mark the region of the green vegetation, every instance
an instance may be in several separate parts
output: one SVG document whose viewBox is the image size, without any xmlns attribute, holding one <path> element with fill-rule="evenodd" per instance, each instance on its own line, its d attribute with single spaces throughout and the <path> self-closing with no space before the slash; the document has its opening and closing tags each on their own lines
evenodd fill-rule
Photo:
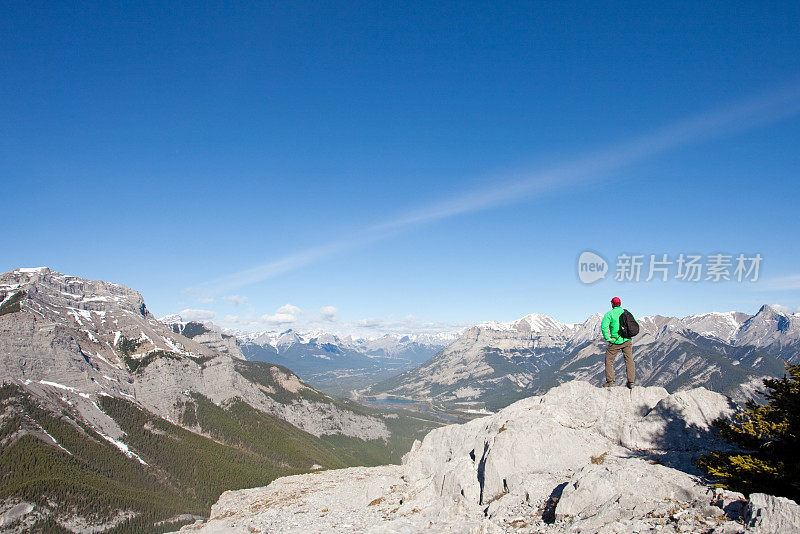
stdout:
<svg viewBox="0 0 800 534">
<path fill-rule="evenodd" d="M 119 350 L 121 351 L 124 356 L 129 356 L 135 352 L 135 351 L 142 343 L 141 341 L 128 339 L 124 336 L 121 336 L 116 345 Z"/>
<path fill-rule="evenodd" d="M 26 291 L 19 291 L 0 306 L 0 316 L 5 315 L 11 313 L 19 312 L 21 309 L 21 299 L 26 295 Z M 0 301 L 3 301 L 6 297 L 6 293 L 0 293 Z"/>
<path fill-rule="evenodd" d="M 282 366 L 258 361 L 236 361 L 236 370 L 246 378 L 265 387 L 264 395 L 284 404 L 302 400 L 331 404 L 343 410 L 383 420 L 392 436 L 388 443 L 382 440 L 367 441 L 340 435 L 326 435 L 321 438 L 331 451 L 348 465 L 380 465 L 399 462 L 401 458 L 411 447 L 415 439 L 421 439 L 429 431 L 441 425 L 439 421 L 416 413 L 402 412 L 395 412 L 388 418 L 382 417 L 387 413 L 344 399 L 333 399 L 309 387 L 301 388 L 295 393 L 285 389 L 276 381 L 275 375 L 295 376 L 290 370 Z"/>
<path fill-rule="evenodd" d="M 199 427 L 200 432 L 214 439 L 235 447 L 250 457 L 257 457 L 259 467 L 268 464 L 275 468 L 286 469 L 280 466 L 294 466 L 293 472 L 309 471 L 314 464 L 329 468 L 339 468 L 349 465 L 335 456 L 323 441 L 278 418 L 259 411 L 241 401 L 234 401 L 223 408 L 216 405 L 204 396 L 193 393 L 190 399 L 183 404 L 183 424 Z M 182 440 L 207 439 L 182 429 Z M 170 424 L 159 420 L 151 424 Z M 114 399 L 113 402 L 126 402 Z M 246 462 L 247 458 L 241 460 Z"/>
<path fill-rule="evenodd" d="M 716 478 L 722 486 L 747 493 L 762 492 L 781 495 L 797 500 L 800 496 L 800 457 L 796 454 L 800 447 L 800 365 L 787 365 L 787 375 L 780 379 L 765 379 L 767 404 L 760 405 L 750 401 L 745 408 L 727 420 L 720 420 L 715 423 L 724 437 L 739 447 L 739 451 L 714 452 L 703 456 L 698 463 L 701 468 Z"/>
<path fill-rule="evenodd" d="M 186 430 L 148 412 L 132 402 L 112 397 L 102 397 L 98 404 L 126 432 L 122 440 L 149 465 L 128 457 L 78 418 L 65 403 L 57 409 L 41 405 L 21 388 L 11 384 L 0 387 L 0 413 L 4 413 L 0 431 L 0 499 L 11 496 L 42 505 L 54 501 L 61 508 L 100 522 L 116 515 L 119 510 L 134 512 L 136 516 L 116 526 L 111 532 L 163 532 L 178 529 L 180 524 L 153 525 L 186 513 L 204 516 L 223 491 L 263 486 L 280 476 L 307 472 L 313 468 L 338 468 L 356 465 L 377 465 L 398 461 L 416 439 L 438 424 L 402 414 L 384 419 L 394 436 L 388 444 L 382 440 L 368 441 L 336 435 L 318 438 L 240 401 L 219 407 L 202 395 L 193 394 L 178 405 L 182 412 L 181 423 L 197 432 Z M 381 418 L 381 412 L 346 401 L 333 401 L 341 408 Z M 51 516 L 36 525 L 36 532 L 63 532 Z M 269 384 L 273 379 L 268 366 L 254 365 L 250 370 Z M 52 435 L 64 449 L 51 444 L 41 429 Z M 314 399 L 319 393 L 309 389 L 306 395 Z"/>
<path fill-rule="evenodd" d="M 296 393 L 285 388 L 276 380 L 276 376 L 289 378 L 296 375 L 287 368 L 279 365 L 256 361 L 245 361 L 237 360 L 235 364 L 236 370 L 247 379 L 263 386 L 272 392 L 264 394 L 283 404 L 302 399 L 326 403 L 332 401 L 329 397 L 309 387 L 300 388 Z"/>
<path fill-rule="evenodd" d="M 294 393 L 283 388 L 276 380 L 276 374 L 295 376 L 290 370 L 282 366 L 258 361 L 236 361 L 236 370 L 248 379 L 266 388 L 264 395 L 281 403 L 289 403 L 303 400 L 331 404 L 343 410 L 383 420 L 392 435 L 388 442 L 381 440 L 367 441 L 340 435 L 323 436 L 322 439 L 335 455 L 349 465 L 380 465 L 399 462 L 402 457 L 411 447 L 415 439 L 420 439 L 431 430 L 442 425 L 438 420 L 415 413 L 403 412 L 395 412 L 388 418 L 383 417 L 387 413 L 344 399 L 333 399 L 309 387 L 300 389 Z"/>
<path fill-rule="evenodd" d="M 118 510 L 133 510 L 143 517 L 166 519 L 188 510 L 203 512 L 204 508 L 191 500 L 169 489 L 162 480 L 145 470 L 141 464 L 124 456 L 120 451 L 89 428 L 81 424 L 56 415 L 40 405 L 16 386 L 4 385 L 0 388 L 3 410 L 14 411 L 13 429 L 6 419 L 3 426 L 5 437 L 22 429 L 15 439 L 4 441 L 0 451 L 0 499 L 13 496 L 45 506 L 49 500 L 90 519 L 99 520 L 114 516 Z M 66 451 L 43 442 L 41 428 L 50 434 Z M 36 530 L 51 532 L 58 530 L 48 522 L 37 525 Z M 121 524 L 114 532 L 126 532 Z"/>
<path fill-rule="evenodd" d="M 204 356 L 190 357 L 190 359 L 199 365 L 203 368 L 205 368 L 205 364 L 216 357 L 215 355 L 207 355 L 209 356 Z"/>
<path fill-rule="evenodd" d="M 126 365 L 130 371 L 140 373 L 151 363 L 160 358 L 167 358 L 175 360 L 182 360 L 179 356 L 174 353 L 161 350 L 152 350 L 142 357 L 140 358 L 134 358 L 126 354 L 123 357 Z"/>
</svg>

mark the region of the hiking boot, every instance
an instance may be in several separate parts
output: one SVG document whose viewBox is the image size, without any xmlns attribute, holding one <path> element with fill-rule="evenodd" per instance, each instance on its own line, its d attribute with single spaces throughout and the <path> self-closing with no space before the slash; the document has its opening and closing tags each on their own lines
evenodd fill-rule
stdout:
<svg viewBox="0 0 800 534">
<path fill-rule="evenodd" d="M 614 383 L 612 382 L 607 382 L 603 383 L 602 387 L 606 388 L 613 387 L 614 385 Z"/>
<path fill-rule="evenodd" d="M 627 382 L 626 386 L 627 386 L 628 389 L 633 389 L 634 385 L 634 383 L 632 382 Z"/>
</svg>

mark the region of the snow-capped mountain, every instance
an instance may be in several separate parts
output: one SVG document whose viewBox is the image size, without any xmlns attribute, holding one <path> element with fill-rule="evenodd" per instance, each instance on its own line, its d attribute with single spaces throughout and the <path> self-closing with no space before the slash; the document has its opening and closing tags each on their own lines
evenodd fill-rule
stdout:
<svg viewBox="0 0 800 534">
<path fill-rule="evenodd" d="M 343 336 L 324 331 L 299 332 L 291 329 L 281 332 L 271 331 L 249 332 L 233 329 L 220 329 L 221 333 L 234 336 L 243 344 L 256 344 L 262 346 L 269 345 L 279 351 L 288 349 L 295 344 L 333 345 L 341 349 L 353 349 L 363 353 L 378 356 L 389 356 L 401 354 L 407 351 L 409 346 L 429 347 L 439 349 L 447 345 L 459 337 L 460 332 L 425 333 L 415 334 L 393 333 L 371 338 Z M 174 314 L 166 318 L 180 317 Z"/>
<path fill-rule="evenodd" d="M 714 312 L 686 317 L 681 320 L 684 327 L 701 335 L 713 337 L 725 342 L 733 343 L 743 324 L 750 316 L 740 312 L 730 311 L 732 312 Z"/>
<path fill-rule="evenodd" d="M 541 314 L 533 314 L 509 323 L 489 322 L 480 324 L 468 330 L 457 340 L 420 366 L 370 388 L 370 393 L 389 393 L 419 400 L 430 399 L 448 402 L 481 402 L 495 408 L 506 405 L 515 399 L 542 391 L 554 385 L 576 378 L 597 382 L 603 379 L 604 345 L 600 332 L 601 314 L 595 314 L 582 323 L 566 324 Z M 709 313 L 681 318 L 657 316 L 639 318 L 641 331 L 634 341 L 634 354 L 637 365 L 637 384 L 662 386 L 671 391 L 699 386 L 733 394 L 742 384 L 750 384 L 759 377 L 780 375 L 784 368 L 782 359 L 792 363 L 800 361 L 800 317 L 779 312 L 765 305 L 753 316 L 738 312 Z M 618 377 L 625 377 L 621 356 L 615 371 Z"/>
<path fill-rule="evenodd" d="M 234 335 L 245 358 L 252 361 L 263 361 L 283 365 L 293 370 L 304 380 L 317 387 L 332 394 L 345 395 L 351 390 L 362 388 L 422 363 L 460 336 L 456 331 L 436 334 L 389 334 L 374 338 L 355 338 L 322 331 L 300 332 L 291 329 L 283 332 L 245 332 L 233 330 L 221 330 L 222 335 Z"/>
<path fill-rule="evenodd" d="M 771 307 L 764 305 L 757 314 L 747 319 L 736 333 L 735 342 L 740 345 L 749 345 L 759 347 L 779 347 L 784 354 L 786 359 L 793 363 L 800 359 L 798 348 L 800 344 L 800 317 L 796 314 L 789 314 L 778 311 Z"/>
</svg>

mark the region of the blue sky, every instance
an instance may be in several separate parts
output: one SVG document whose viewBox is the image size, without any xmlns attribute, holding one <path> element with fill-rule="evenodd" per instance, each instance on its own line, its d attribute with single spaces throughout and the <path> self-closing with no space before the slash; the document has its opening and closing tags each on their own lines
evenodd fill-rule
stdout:
<svg viewBox="0 0 800 534">
<path fill-rule="evenodd" d="M 487 320 L 510 320 L 535 311 L 573 322 L 606 308 L 616 294 L 636 313 L 674 315 L 733 309 L 754 313 L 763 302 L 800 307 L 800 249 L 797 236 L 800 187 L 800 6 L 795 2 L 672 3 L 660 6 L 629 3 L 440 3 L 338 2 L 177 5 L 102 3 L 73 6 L 28 2 L 4 5 L 0 25 L 0 170 L 6 238 L 0 269 L 44 265 L 69 274 L 122 283 L 140 291 L 156 316 L 186 310 L 224 325 L 255 329 L 320 328 L 364 333 L 394 330 L 437 330 Z M 577 280 L 577 257 L 584 250 L 597 251 L 614 266 L 618 254 L 762 254 L 758 283 L 615 282 L 612 275 L 590 286 Z"/>
</svg>

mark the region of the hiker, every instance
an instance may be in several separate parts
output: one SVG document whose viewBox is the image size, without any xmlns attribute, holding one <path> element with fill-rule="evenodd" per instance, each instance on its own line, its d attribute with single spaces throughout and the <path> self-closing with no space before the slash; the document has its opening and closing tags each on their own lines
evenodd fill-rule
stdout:
<svg viewBox="0 0 800 534">
<path fill-rule="evenodd" d="M 618 352 L 622 350 L 624 357 L 626 367 L 627 381 L 627 386 L 629 389 L 633 388 L 635 380 L 635 368 L 632 353 L 632 339 L 623 337 L 619 333 L 620 324 L 619 319 L 625 310 L 621 306 L 621 300 L 618 296 L 611 299 L 612 309 L 605 314 L 602 320 L 601 327 L 602 333 L 605 339 L 608 343 L 606 350 L 605 365 L 605 380 L 604 387 L 610 387 L 614 385 L 615 378 L 613 366 L 615 358 Z"/>
</svg>

